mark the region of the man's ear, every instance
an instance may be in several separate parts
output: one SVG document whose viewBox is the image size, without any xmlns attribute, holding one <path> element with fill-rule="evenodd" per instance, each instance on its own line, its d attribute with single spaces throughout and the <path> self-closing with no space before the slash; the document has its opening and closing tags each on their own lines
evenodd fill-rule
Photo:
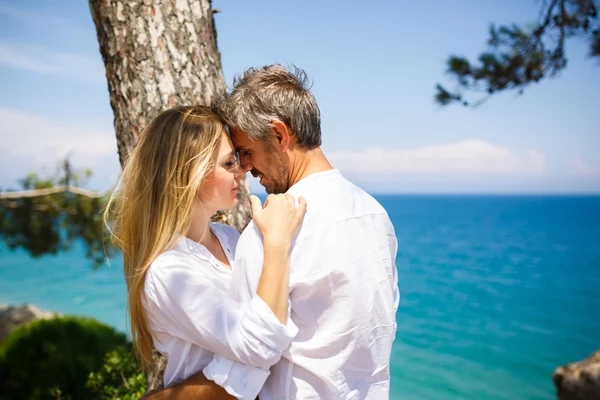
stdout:
<svg viewBox="0 0 600 400">
<path fill-rule="evenodd" d="M 271 128 L 272 132 L 276 137 L 280 145 L 282 151 L 286 152 L 290 150 L 292 139 L 292 133 L 288 126 L 283 122 L 279 120 L 273 120 L 271 123 Z"/>
</svg>

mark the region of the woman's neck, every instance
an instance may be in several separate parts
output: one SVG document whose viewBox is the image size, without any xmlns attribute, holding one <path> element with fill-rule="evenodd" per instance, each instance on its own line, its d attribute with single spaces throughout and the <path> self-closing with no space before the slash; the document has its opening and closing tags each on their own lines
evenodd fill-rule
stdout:
<svg viewBox="0 0 600 400">
<path fill-rule="evenodd" d="M 192 212 L 191 218 L 190 225 L 186 234 L 188 238 L 196 242 L 203 244 L 205 242 L 210 240 L 210 220 L 214 212 L 208 211 L 196 206 Z"/>
</svg>

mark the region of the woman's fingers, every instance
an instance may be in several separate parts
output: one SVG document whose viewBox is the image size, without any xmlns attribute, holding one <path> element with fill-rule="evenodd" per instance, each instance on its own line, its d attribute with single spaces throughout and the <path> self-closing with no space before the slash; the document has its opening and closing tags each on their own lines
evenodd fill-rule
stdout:
<svg viewBox="0 0 600 400">
<path fill-rule="evenodd" d="M 298 204 L 299 204 L 298 208 L 300 211 L 301 216 L 302 218 L 305 214 L 307 209 L 307 205 L 306 201 L 304 197 L 300 196 L 298 199 Z"/>
<path fill-rule="evenodd" d="M 306 201 L 303 197 L 299 197 L 297 203 L 295 198 L 288 194 L 281 194 L 275 195 L 271 194 L 266 199 L 263 207 L 259 198 L 253 195 L 250 197 L 255 223 L 264 236 L 271 236 L 281 238 L 287 238 L 291 240 L 298 230 L 301 225 L 305 215 L 307 207 Z"/>
<path fill-rule="evenodd" d="M 276 195 L 272 194 L 269 194 L 266 199 L 264 205 L 265 209 L 266 208 L 270 200 L 272 200 L 276 198 Z"/>
<path fill-rule="evenodd" d="M 298 206 L 296 207 L 295 203 L 296 203 L 294 199 L 293 210 L 294 214 L 295 212 L 295 217 L 296 231 L 298 230 L 303 220 L 306 213 L 307 205 L 306 206 L 306 201 L 303 197 L 299 197 L 298 200 Z"/>
<path fill-rule="evenodd" d="M 250 198 L 251 206 L 253 214 L 253 218 L 254 218 L 262 212 L 262 205 L 260 199 L 256 196 L 251 194 Z"/>
<path fill-rule="evenodd" d="M 288 205 L 289 205 L 295 208 L 295 201 L 294 197 L 288 194 L 286 194 L 285 197 L 287 201 Z"/>
</svg>

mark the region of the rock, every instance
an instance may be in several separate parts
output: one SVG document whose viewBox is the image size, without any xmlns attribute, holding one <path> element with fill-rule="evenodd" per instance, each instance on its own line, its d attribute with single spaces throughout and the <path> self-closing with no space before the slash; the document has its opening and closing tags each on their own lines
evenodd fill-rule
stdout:
<svg viewBox="0 0 600 400">
<path fill-rule="evenodd" d="M 38 319 L 45 319 L 54 317 L 59 314 L 41 310 L 31 304 L 25 304 L 18 306 L 4 304 L 0 304 L 0 345 L 6 336 L 14 329 L 27 324 Z"/>
<path fill-rule="evenodd" d="M 600 350 L 597 350 L 584 360 L 558 367 L 553 374 L 553 379 L 559 400 L 600 400 Z"/>
</svg>

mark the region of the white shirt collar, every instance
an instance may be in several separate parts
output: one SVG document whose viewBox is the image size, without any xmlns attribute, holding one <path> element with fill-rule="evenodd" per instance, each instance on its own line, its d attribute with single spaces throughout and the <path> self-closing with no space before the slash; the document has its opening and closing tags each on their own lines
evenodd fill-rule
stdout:
<svg viewBox="0 0 600 400">
<path fill-rule="evenodd" d="M 184 235 L 180 235 L 174 247 L 178 250 L 190 253 L 206 261 L 211 262 L 215 260 L 215 258 L 205 246 L 189 238 Z M 211 223 L 210 226 L 211 231 L 215 234 L 220 242 L 227 256 L 231 262 L 233 258 L 228 236 L 220 230 L 218 224 Z"/>
</svg>

